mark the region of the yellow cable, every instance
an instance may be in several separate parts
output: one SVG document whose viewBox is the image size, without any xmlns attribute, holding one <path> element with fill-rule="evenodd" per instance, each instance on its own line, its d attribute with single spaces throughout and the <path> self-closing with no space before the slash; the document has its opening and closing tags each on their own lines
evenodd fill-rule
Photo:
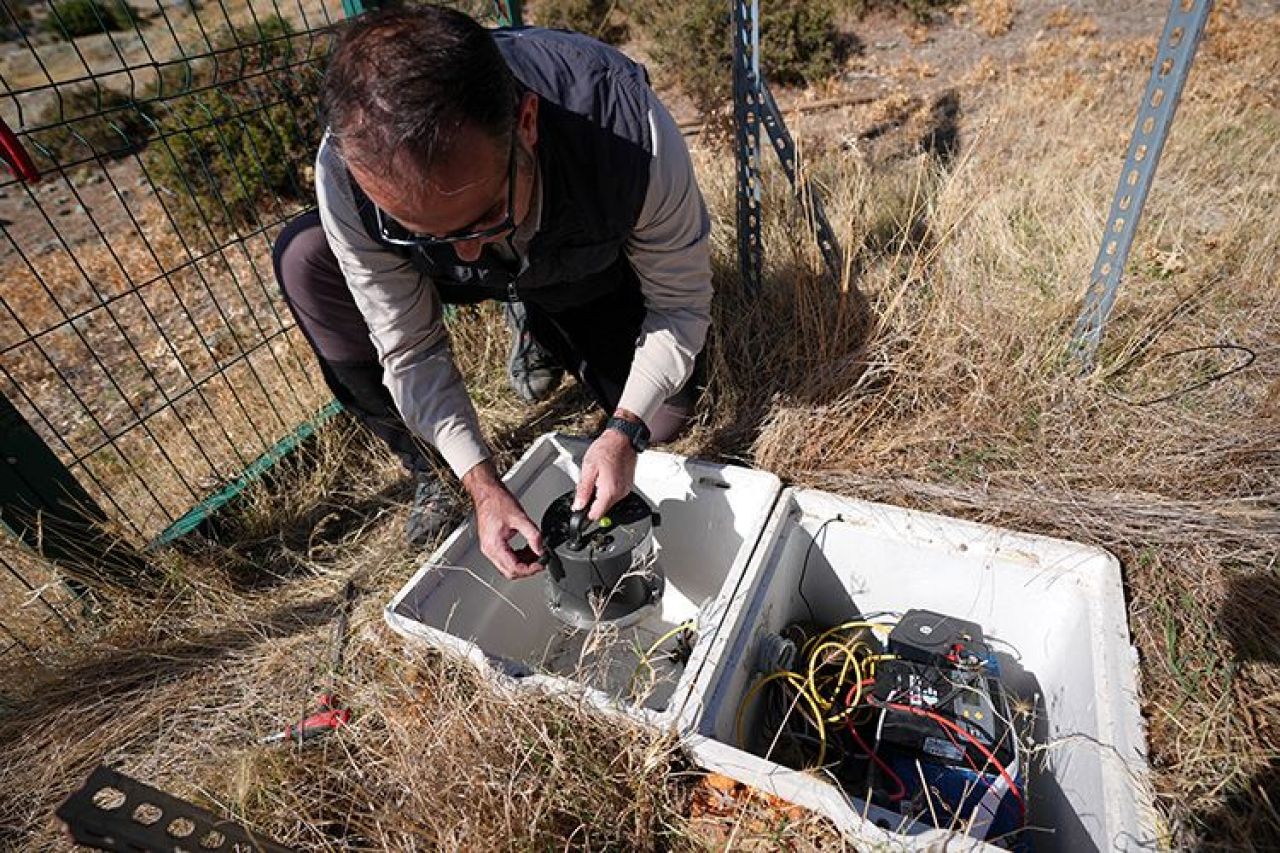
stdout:
<svg viewBox="0 0 1280 853">
<path fill-rule="evenodd" d="M 815 647 L 825 641 L 831 636 L 840 632 L 857 628 L 863 628 L 869 630 L 876 628 L 892 628 L 893 624 L 885 623 L 861 621 L 851 621 L 836 626 L 826 631 L 818 637 Z"/>
<path fill-rule="evenodd" d="M 693 620 L 688 620 L 665 633 L 656 640 L 643 655 L 642 660 L 647 661 L 650 656 L 665 642 L 686 630 L 692 629 L 695 624 Z"/>
<path fill-rule="evenodd" d="M 766 685 L 784 678 L 797 692 L 797 702 L 801 697 L 813 713 L 812 721 L 818 731 L 819 747 L 816 766 L 823 765 L 827 746 L 826 723 L 840 723 L 856 709 L 862 698 L 864 664 L 868 677 L 874 677 L 875 665 L 882 661 L 896 659 L 894 655 L 868 654 L 859 661 L 859 650 L 872 651 L 869 645 L 855 636 L 844 641 L 829 639 L 840 633 L 857 629 L 891 629 L 892 623 L 849 621 L 831 628 L 814 638 L 805 638 L 800 649 L 806 675 L 785 669 L 773 672 L 758 680 L 746 693 L 736 714 L 735 729 L 738 744 L 744 749 L 748 748 L 744 730 L 746 711 Z M 824 680 L 824 686 L 833 682 L 837 685 L 835 695 L 827 701 L 818 686 L 818 671 L 835 659 L 818 660 L 827 648 L 842 653 L 844 660 L 838 677 L 829 677 Z M 824 713 L 834 707 L 847 680 L 851 668 L 853 670 L 855 691 L 853 700 L 840 713 L 824 718 Z M 642 662 L 646 664 L 648 655 L 668 637 L 663 636 Z"/>
<path fill-rule="evenodd" d="M 687 630 L 691 630 L 695 624 L 694 620 L 689 620 L 662 634 L 640 658 L 631 678 L 628 688 L 628 693 L 635 697 L 635 687 L 639 673 L 642 668 L 648 669 L 650 673 L 655 673 L 654 669 L 649 659 L 663 643 Z"/>
<path fill-rule="evenodd" d="M 807 674 L 807 685 L 812 697 L 823 711 L 829 711 L 835 704 L 838 699 L 839 687 L 845 682 L 851 664 L 859 683 L 861 679 L 861 670 L 852 648 L 846 645 L 835 642 L 827 642 L 815 648 L 808 661 Z M 824 698 L 818 689 L 816 681 L 816 673 L 819 668 L 833 662 L 833 660 L 818 660 L 822 655 L 822 650 L 830 648 L 844 653 L 844 663 L 840 671 L 840 675 L 835 679 L 837 686 L 836 696 L 829 699 Z"/>
<path fill-rule="evenodd" d="M 755 698 L 766 685 L 780 679 L 787 679 L 797 691 L 797 698 L 803 698 L 809 705 L 814 714 L 813 721 L 818 731 L 819 741 L 819 749 L 815 766 L 821 766 L 825 760 L 826 744 L 826 731 L 821 712 L 810 695 L 806 692 L 803 678 L 791 671 L 776 671 L 757 681 L 747 693 L 739 707 L 735 723 L 737 742 L 743 749 L 749 749 L 744 732 L 745 712 Z"/>
</svg>

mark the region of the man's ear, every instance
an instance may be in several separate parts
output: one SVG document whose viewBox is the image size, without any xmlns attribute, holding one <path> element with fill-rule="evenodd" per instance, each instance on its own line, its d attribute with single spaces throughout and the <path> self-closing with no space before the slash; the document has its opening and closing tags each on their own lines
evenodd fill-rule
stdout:
<svg viewBox="0 0 1280 853">
<path fill-rule="evenodd" d="M 528 150 L 533 150 L 537 142 L 538 136 L 538 113 L 540 101 L 538 94 L 527 92 L 522 95 L 518 109 L 516 129 L 522 144 Z"/>
</svg>

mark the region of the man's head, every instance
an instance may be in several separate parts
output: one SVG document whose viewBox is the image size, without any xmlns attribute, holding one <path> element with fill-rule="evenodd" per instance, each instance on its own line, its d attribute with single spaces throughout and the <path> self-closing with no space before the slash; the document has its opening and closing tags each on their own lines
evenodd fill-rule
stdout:
<svg viewBox="0 0 1280 853">
<path fill-rule="evenodd" d="M 501 238 L 526 217 L 532 193 L 533 152 L 537 139 L 537 97 L 521 93 L 490 33 L 464 14 L 436 6 L 390 9 L 361 17 L 345 31 L 329 64 L 322 93 L 322 108 L 332 138 L 356 181 L 377 206 L 410 232 L 451 242 L 462 260 L 477 258 L 484 243 Z"/>
</svg>

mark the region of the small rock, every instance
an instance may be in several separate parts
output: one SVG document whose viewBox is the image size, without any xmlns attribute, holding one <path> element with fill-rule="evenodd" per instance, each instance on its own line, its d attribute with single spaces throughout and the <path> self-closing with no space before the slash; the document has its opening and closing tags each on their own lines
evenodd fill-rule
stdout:
<svg viewBox="0 0 1280 853">
<path fill-rule="evenodd" d="M 73 212 L 77 215 L 83 215 L 91 211 L 82 204 L 78 204 L 73 208 Z"/>
</svg>

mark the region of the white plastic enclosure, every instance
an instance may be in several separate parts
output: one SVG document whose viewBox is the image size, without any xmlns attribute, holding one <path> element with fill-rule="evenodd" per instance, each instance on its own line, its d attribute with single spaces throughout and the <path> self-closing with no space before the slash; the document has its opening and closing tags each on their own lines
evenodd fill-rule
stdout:
<svg viewBox="0 0 1280 853">
<path fill-rule="evenodd" d="M 551 614 L 545 602 L 543 575 L 512 582 L 500 575 L 478 549 L 472 520 L 462 525 L 427 560 L 385 609 L 386 620 L 399 633 L 471 661 L 492 677 L 506 683 L 583 695 L 607 711 L 625 713 L 651 725 L 672 728 L 705 662 L 717 654 L 718 629 L 780 490 L 780 480 L 771 474 L 745 468 L 694 461 L 656 450 L 640 454 L 634 486 L 661 515 L 654 534 L 667 585 L 659 609 L 641 622 L 622 631 L 569 629 Z M 590 442 L 550 433 L 539 438 L 507 474 L 504 481 L 536 524 L 552 500 L 576 486 L 579 462 Z M 696 620 L 698 633 L 685 665 L 666 660 L 665 652 L 676 639 L 666 641 L 648 671 L 639 660 L 656 640 L 689 620 Z"/>
<path fill-rule="evenodd" d="M 698 764 L 826 815 L 850 835 L 887 848 L 974 849 L 987 845 L 918 824 L 905 825 L 897 813 L 868 806 L 817 774 L 794 771 L 737 748 L 734 717 L 752 681 L 759 639 L 802 617 L 831 626 L 862 614 L 923 608 L 977 622 L 995 639 L 1007 689 L 1035 709 L 1035 742 L 1043 746 L 1029 762 L 1028 823 L 1043 830 L 1030 833 L 1031 849 L 1073 851 L 1153 848 L 1155 834 L 1136 679 L 1136 655 L 1130 644 L 1118 561 L 1100 549 L 894 507 L 846 499 L 816 491 L 787 489 L 780 498 L 724 623 L 724 651 L 709 662 L 701 677 L 708 686 L 686 707 L 679 725 Z"/>
</svg>

